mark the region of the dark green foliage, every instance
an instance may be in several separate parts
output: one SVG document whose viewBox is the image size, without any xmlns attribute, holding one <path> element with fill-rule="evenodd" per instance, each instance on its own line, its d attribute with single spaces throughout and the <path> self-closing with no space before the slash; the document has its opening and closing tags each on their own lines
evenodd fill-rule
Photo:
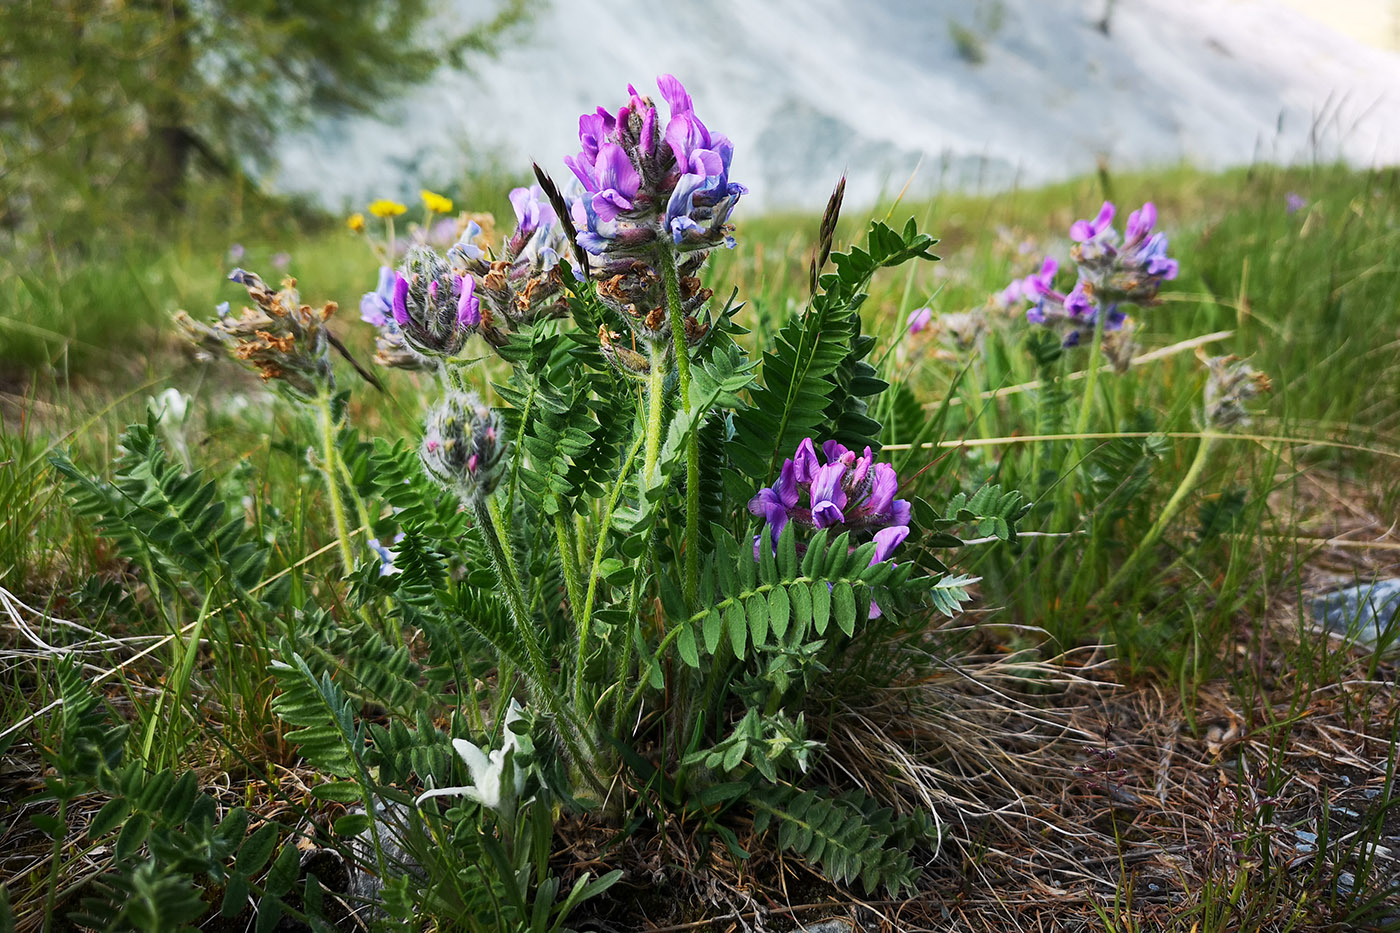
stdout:
<svg viewBox="0 0 1400 933">
<path fill-rule="evenodd" d="M 776 824 L 778 846 L 818 866 L 824 875 L 837 882 L 854 885 L 857 881 L 868 895 L 882 887 L 893 896 L 912 889 L 918 873 L 910 851 L 913 845 L 936 846 L 938 837 L 925 816 L 896 819 L 891 809 L 880 806 L 858 791 L 848 791 L 832 797 L 823 790 L 773 790 L 754 798 L 754 830 L 761 834 Z"/>
<path fill-rule="evenodd" d="M 1021 493 L 1015 490 L 1006 491 L 999 485 L 988 485 L 980 488 L 970 496 L 964 493 L 957 493 L 948 503 L 945 514 L 945 521 L 971 526 L 979 536 L 993 536 L 1006 542 L 1016 542 L 1017 522 L 1029 512 L 1031 505 Z"/>
<path fill-rule="evenodd" d="M 206 589 L 222 584 L 243 597 L 263 578 L 268 550 L 248 533 L 241 512 L 229 510 L 218 496 L 215 480 L 205 480 L 202 471 L 188 473 L 170 460 L 157 431 L 155 416 L 150 414 L 145 423 L 132 424 L 121 437 L 122 452 L 113 465 L 113 480 L 108 482 L 90 477 L 62 454 L 54 454 L 49 461 L 69 482 L 69 492 L 75 512 L 89 519 L 131 560 L 146 565 L 170 583 L 196 582 Z M 275 609 L 280 589 L 262 590 L 259 597 Z"/>
<path fill-rule="evenodd" d="M 736 465 L 748 478 L 769 482 L 782 461 L 805 437 L 835 438 L 852 447 L 878 446 L 879 425 L 867 417 L 865 400 L 886 388 L 864 361 L 874 343 L 862 337 L 859 310 L 872 277 L 879 269 L 896 266 L 913 259 L 936 260 L 930 249 L 936 241 L 918 231 L 912 218 L 901 235 L 878 221 L 870 227 L 868 249 L 857 247 L 832 257 L 838 271 L 819 276 L 821 289 L 805 312 L 793 314 L 763 354 L 762 386 L 752 392 L 752 406 L 735 416 L 736 440 L 730 455 Z"/>
<path fill-rule="evenodd" d="M 357 766 L 364 756 L 366 745 L 364 731 L 355 723 L 355 711 L 351 700 L 326 671 L 318 677 L 301 657 L 284 644 L 281 653 L 288 661 L 273 661 L 272 671 L 282 692 L 274 702 L 274 711 L 287 723 L 299 727 L 286 735 L 287 739 L 299 746 L 305 759 L 316 768 L 342 778 L 357 776 Z"/>
<path fill-rule="evenodd" d="M 1200 506 L 1196 535 L 1202 542 L 1233 531 L 1240 524 L 1245 512 L 1249 497 L 1245 488 L 1233 487 L 1223 491 L 1220 495 L 1204 500 Z"/>
<path fill-rule="evenodd" d="M 60 802 L 58 815 L 36 814 L 33 822 L 57 840 L 68 838 L 67 803 L 79 795 L 97 793 L 108 798 L 85 828 L 86 844 L 110 847 L 111 857 L 100 873 L 80 889 L 77 909 L 67 915 L 75 924 L 108 930 L 178 930 L 211 912 L 205 890 L 221 890 L 226 917 L 242 911 L 250 891 L 254 890 L 279 839 L 278 825 L 266 822 L 249 835 L 250 814 L 239 806 L 221 813 L 217 800 L 200 790 L 195 772 L 149 771 L 140 760 L 123 761 L 126 726 L 115 724 L 77 666 L 60 660 L 54 671 L 64 709 L 57 725 L 59 742 L 48 763 L 59 777 L 47 781 L 45 797 Z"/>
</svg>

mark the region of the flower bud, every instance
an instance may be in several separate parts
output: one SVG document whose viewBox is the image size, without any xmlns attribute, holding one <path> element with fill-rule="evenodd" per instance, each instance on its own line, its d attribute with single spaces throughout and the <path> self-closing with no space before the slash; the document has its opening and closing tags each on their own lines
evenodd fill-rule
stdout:
<svg viewBox="0 0 1400 933">
<path fill-rule="evenodd" d="M 425 356 L 447 359 L 457 356 L 481 322 L 479 300 L 474 293 L 475 283 L 454 272 L 448 262 L 427 246 L 415 246 L 410 249 L 403 264 L 395 275 L 389 304 L 393 322 L 398 326 L 408 347 Z"/>
<path fill-rule="evenodd" d="M 424 468 L 435 481 L 457 493 L 464 501 L 474 502 L 493 493 L 503 474 L 508 458 L 503 425 L 498 415 L 474 394 L 451 393 L 427 415 L 420 455 Z"/>
</svg>

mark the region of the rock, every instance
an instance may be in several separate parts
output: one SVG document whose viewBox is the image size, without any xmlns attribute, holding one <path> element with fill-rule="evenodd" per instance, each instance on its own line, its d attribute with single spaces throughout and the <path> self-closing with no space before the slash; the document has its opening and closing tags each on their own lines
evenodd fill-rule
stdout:
<svg viewBox="0 0 1400 933">
<path fill-rule="evenodd" d="M 1392 649 L 1400 642 L 1400 578 L 1391 578 L 1349 587 L 1326 594 L 1310 601 L 1309 608 L 1314 620 L 1325 630 L 1370 648 L 1381 646 Z"/>
</svg>

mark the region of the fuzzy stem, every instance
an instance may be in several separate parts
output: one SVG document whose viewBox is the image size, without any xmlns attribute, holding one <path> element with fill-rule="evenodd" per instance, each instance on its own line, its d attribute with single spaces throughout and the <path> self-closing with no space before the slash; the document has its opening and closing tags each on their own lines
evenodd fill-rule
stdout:
<svg viewBox="0 0 1400 933">
<path fill-rule="evenodd" d="M 1096 320 L 1093 327 L 1093 336 L 1085 379 L 1085 388 L 1075 425 L 1070 458 L 1065 468 L 1065 474 L 1061 482 L 1058 513 L 1068 516 L 1072 510 L 1078 485 L 1077 478 L 1084 459 L 1084 441 L 1082 437 L 1087 431 L 1097 390 L 1098 379 L 1102 361 L 1103 326 L 1101 320 Z"/>
<path fill-rule="evenodd" d="M 486 507 L 496 538 L 497 545 L 500 550 L 505 569 L 514 585 L 516 594 L 521 601 L 522 606 L 526 605 L 524 598 L 524 591 L 520 582 L 520 576 L 513 552 L 509 544 L 509 527 L 498 499 L 494 496 L 487 496 Z M 528 612 L 522 617 L 528 617 Z"/>
<path fill-rule="evenodd" d="M 596 756 L 596 749 L 578 726 L 575 714 L 560 701 L 559 692 L 551 688 L 549 680 L 549 664 L 540 645 L 513 566 L 500 537 L 499 511 L 491 497 L 472 496 L 472 505 L 476 511 L 476 521 L 500 580 L 500 589 L 505 593 L 506 605 L 529 660 L 529 678 L 533 699 L 542 703 L 559 722 L 559 736 L 581 772 L 593 785 L 598 783 L 588 765 Z M 580 737 L 588 747 L 589 754 L 585 755 L 579 744 Z"/>
<path fill-rule="evenodd" d="M 648 405 L 642 475 L 644 488 L 651 479 L 659 461 L 664 408 L 664 387 L 666 372 L 664 348 L 654 344 L 650 348 L 649 360 L 650 366 L 647 384 Z"/>
<path fill-rule="evenodd" d="M 317 397 L 317 407 L 321 446 L 321 467 L 326 483 L 331 509 L 333 522 L 339 542 L 343 567 L 347 577 L 354 572 L 354 559 L 345 507 L 340 486 L 338 463 L 339 456 L 336 444 L 336 427 L 331 396 L 328 391 L 323 391 Z"/>
<path fill-rule="evenodd" d="M 562 512 L 556 512 L 553 523 L 556 536 L 556 541 L 560 556 L 560 562 L 570 606 L 571 613 L 576 614 L 581 611 L 583 604 L 579 582 L 579 574 L 574 547 L 571 537 L 571 529 Z"/>
<path fill-rule="evenodd" d="M 1114 575 L 1095 597 L 1096 601 L 1106 601 L 1123 584 L 1142 557 L 1151 550 L 1180 509 L 1188 495 L 1196 485 L 1205 467 L 1214 437 L 1205 435 L 1200 441 L 1194 459 L 1174 492 L 1144 537 Z"/>
<path fill-rule="evenodd" d="M 583 668 L 588 646 L 594 602 L 612 518 L 633 462 L 643 441 L 643 435 L 639 432 L 622 463 L 618 477 L 609 496 L 601 519 L 588 581 L 587 593 L 582 608 L 582 613 L 577 622 L 578 647 L 575 674 L 576 680 L 575 691 L 577 708 L 583 709 Z"/>
<path fill-rule="evenodd" d="M 685 514 L 683 595 L 688 609 L 694 609 L 698 588 L 699 568 L 699 433 L 697 429 L 690 432 L 686 442 L 686 458 L 687 464 Z M 677 366 L 680 399 L 687 416 L 692 412 L 690 393 L 691 380 L 689 355 L 677 264 L 680 255 L 663 238 L 660 259 L 665 287 Z"/>
</svg>

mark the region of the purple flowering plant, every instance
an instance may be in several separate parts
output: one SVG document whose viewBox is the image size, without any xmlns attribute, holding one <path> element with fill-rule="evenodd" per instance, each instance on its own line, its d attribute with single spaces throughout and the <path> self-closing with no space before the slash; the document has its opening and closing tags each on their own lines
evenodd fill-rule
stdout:
<svg viewBox="0 0 1400 933">
<path fill-rule="evenodd" d="M 433 651 L 470 651 L 471 689 L 488 691 L 469 704 L 472 786 L 468 801 L 496 799 L 481 785 L 500 778 L 485 762 L 484 711 L 523 702 L 521 721 L 559 748 L 570 797 L 603 799 L 626 760 L 618 746 L 648 755 L 695 788 L 726 782 L 801 782 L 824 745 L 802 715 L 808 694 L 855 652 L 923 630 L 935 613 L 956 614 L 969 582 L 928 557 L 954 522 L 983 517 L 975 508 L 951 519 L 901 489 L 900 474 L 881 450 L 881 380 L 861 318 L 870 283 L 881 270 L 937 258 L 913 221 L 898 230 L 876 221 L 861 244 L 834 250 L 843 185 L 831 197 L 811 263 L 809 303 L 790 312 L 762 347 L 745 341 L 737 302 L 716 307 L 704 276 L 712 252 L 736 246 L 735 211 L 747 189 L 731 178 L 736 147 L 702 118 L 690 92 L 673 76 L 661 75 L 656 100 L 631 85 L 616 111 L 599 108 L 579 118 L 579 149 L 561 160 L 572 181 L 563 187 L 536 165 L 536 183 L 509 191 L 513 225 L 500 237 L 485 214 L 458 214 L 448 199 L 424 191 L 425 219 L 400 252 L 394 224 L 406 206 L 377 200 L 368 211 L 384 223 L 382 240 L 359 213 L 348 224 L 374 254 L 358 316 L 373 332 L 379 365 L 420 371 L 423 382 L 380 383 L 333 334 L 318 332 L 315 360 L 300 359 L 300 340 L 230 346 L 234 324 L 209 329 L 205 342 L 247 356 L 274 379 L 314 371 L 304 396 L 317 419 L 317 451 L 344 566 L 370 627 L 391 646 L 468 629 L 472 641 Z M 331 380 L 332 350 L 403 404 L 424 387 L 435 387 L 415 445 L 359 442 L 347 397 Z M 911 884 L 915 866 L 890 833 L 878 839 L 859 877 L 894 890 Z M 548 785 L 522 770 L 510 819 L 553 819 Z M 508 846 L 523 845 L 520 825 L 502 826 L 503 811 L 477 807 L 468 817 Z M 999 493 L 986 500 L 1006 537 L 1014 534 L 1017 500 Z M 459 818 L 436 809 L 444 788 L 423 787 L 418 806 L 433 819 Z M 921 308 L 906 325 L 913 333 L 931 326 L 932 311 Z M 269 301 L 280 300 L 249 273 L 244 284 Z M 709 699 L 667 707 L 677 697 Z"/>
<path fill-rule="evenodd" d="M 1095 218 L 1076 220 L 1069 230 L 1070 252 L 1077 278 L 1068 292 L 1057 290 L 1054 284 L 1060 265 L 1052 256 L 1045 259 L 1040 270 L 1012 283 L 998 296 L 1001 303 L 1031 302 L 1025 318 L 1032 323 L 1047 326 L 1060 333 L 1064 347 L 1078 346 L 1084 338 L 1122 329 L 1128 317 L 1123 305 L 1152 306 L 1164 283 L 1176 279 L 1180 264 L 1167 255 L 1168 239 L 1164 232 L 1156 231 L 1157 210 L 1151 201 L 1129 215 L 1122 238 L 1112 224 L 1118 211 L 1113 203 L 1105 200 Z"/>
</svg>

